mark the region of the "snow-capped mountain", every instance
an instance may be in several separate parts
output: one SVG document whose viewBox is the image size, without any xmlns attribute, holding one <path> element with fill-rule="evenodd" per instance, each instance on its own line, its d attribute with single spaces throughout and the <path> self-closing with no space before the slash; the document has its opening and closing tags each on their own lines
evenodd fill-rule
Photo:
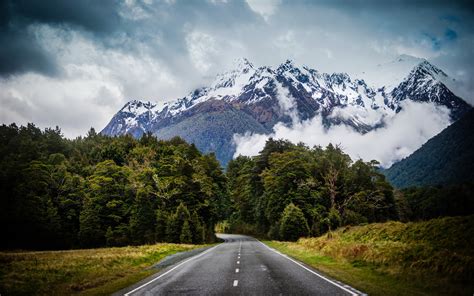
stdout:
<svg viewBox="0 0 474 296">
<path fill-rule="evenodd" d="M 290 125 L 296 121 L 307 120 L 318 114 L 322 116 L 326 125 L 347 124 L 362 133 L 384 125 L 385 119 L 395 116 L 401 109 L 401 101 L 408 100 L 430 102 L 445 106 L 450 110 L 454 121 L 471 108 L 466 102 L 452 93 L 446 84 L 449 78 L 444 72 L 425 60 L 403 56 L 394 62 L 389 68 L 405 69 L 408 64 L 414 64 L 403 78 L 381 86 L 380 78 L 376 86 L 370 85 L 363 79 L 353 79 L 346 73 L 323 73 L 305 66 L 298 67 L 288 60 L 277 67 L 256 67 L 246 59 L 240 59 L 233 70 L 218 75 L 210 86 L 197 89 L 182 98 L 162 104 L 136 100 L 129 101 L 112 119 L 101 133 L 109 135 L 131 134 L 137 138 L 146 132 L 151 132 L 159 137 L 166 138 L 180 136 L 193 143 L 204 152 L 215 151 L 221 163 L 226 164 L 231 158 L 235 149 L 231 140 L 235 133 L 269 133 L 274 125 L 279 122 Z"/>
</svg>

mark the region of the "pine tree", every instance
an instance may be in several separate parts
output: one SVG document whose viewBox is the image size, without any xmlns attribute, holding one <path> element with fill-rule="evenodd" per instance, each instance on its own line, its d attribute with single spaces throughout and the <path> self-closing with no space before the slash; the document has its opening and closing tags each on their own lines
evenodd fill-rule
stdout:
<svg viewBox="0 0 474 296">
<path fill-rule="evenodd" d="M 188 220 L 185 220 L 182 227 L 180 237 L 180 243 L 192 243 L 192 235 Z"/>
</svg>

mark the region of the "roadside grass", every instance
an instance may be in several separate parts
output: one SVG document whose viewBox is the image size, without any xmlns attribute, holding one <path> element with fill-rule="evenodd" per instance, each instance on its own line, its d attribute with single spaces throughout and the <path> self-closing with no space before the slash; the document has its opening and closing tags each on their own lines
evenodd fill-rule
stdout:
<svg viewBox="0 0 474 296">
<path fill-rule="evenodd" d="M 205 246 L 203 245 L 173 244 L 160 244 L 139 246 L 59 251 L 42 251 L 0 252 L 0 295 L 107 295 L 133 284 L 157 271 L 156 269 L 152 270 L 147 268 L 169 255 L 182 251 L 186 251 Z"/>
<path fill-rule="evenodd" d="M 333 232 L 330 236 L 326 235 L 316 238 L 302 238 L 296 242 L 288 242 L 266 241 L 266 244 L 311 266 L 333 278 L 348 284 L 370 295 L 474 295 L 474 216 L 467 217 L 449 217 L 422 222 L 410 223 L 393 222 L 369 224 L 364 226 L 344 227 Z"/>
</svg>

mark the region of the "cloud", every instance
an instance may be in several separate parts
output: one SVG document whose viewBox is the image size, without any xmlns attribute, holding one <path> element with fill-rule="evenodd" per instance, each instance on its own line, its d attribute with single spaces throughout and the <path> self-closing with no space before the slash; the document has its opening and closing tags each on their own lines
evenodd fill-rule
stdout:
<svg viewBox="0 0 474 296">
<path fill-rule="evenodd" d="M 197 31 L 193 31 L 186 36 L 186 42 L 188 49 L 189 55 L 192 62 L 197 70 L 203 73 L 207 73 L 213 66 L 213 56 L 219 52 L 217 46 L 217 44 L 214 38 L 208 34 L 201 32 Z"/>
<path fill-rule="evenodd" d="M 444 35 L 445 35 L 445 38 L 450 41 L 456 40 L 458 36 L 456 32 L 456 31 L 453 30 L 449 28 L 447 28 Z"/>
<path fill-rule="evenodd" d="M 120 20 L 118 13 L 119 4 L 115 1 L 62 1 L 58 0 L 34 1 L 20 0 L 16 1 L 6 0 L 0 3 L 0 45 L 0 76 L 9 76 L 24 73 L 31 71 L 45 74 L 49 76 L 58 74 L 58 66 L 54 57 L 46 52 L 45 48 L 40 45 L 37 37 L 31 32 L 33 27 L 38 24 L 47 24 L 81 29 L 100 34 L 105 34 L 117 28 Z"/>
<path fill-rule="evenodd" d="M 276 65 L 289 58 L 323 72 L 345 72 L 354 75 L 369 66 L 390 61 L 400 54 L 405 53 L 429 59 L 457 81 L 461 88 L 462 98 L 474 104 L 474 13 L 469 1 L 338 1 L 232 1 L 120 0 L 102 1 L 87 0 L 81 1 L 51 0 L 38 1 L 16 0 L 0 0 L 0 89 L 3 95 L 2 103 L 15 104 L 15 111 L 0 110 L 0 121 L 5 123 L 41 120 L 44 126 L 63 125 L 68 135 L 85 134 L 91 124 L 98 129 L 128 100 L 134 98 L 162 101 L 183 97 L 195 88 L 205 86 L 234 59 L 247 56 L 255 66 Z M 51 116 L 46 108 L 33 109 L 44 114 L 33 114 L 32 108 L 42 101 L 42 105 L 65 106 L 58 113 L 74 115 L 67 105 L 72 99 L 91 105 L 87 119 L 76 122 L 74 128 L 67 118 Z M 56 95 L 57 90 L 78 82 L 83 81 L 82 87 L 91 87 L 87 98 L 72 94 Z M 50 87 L 30 96 L 24 95 L 33 83 L 50 82 L 34 88 Z M 440 40 L 438 51 L 433 48 L 431 40 L 423 36 L 424 32 Z M 66 104 L 56 104 L 63 99 Z"/>
<path fill-rule="evenodd" d="M 299 122 L 290 127 L 278 122 L 273 129 L 273 133 L 269 135 L 257 134 L 234 134 L 234 141 L 236 145 L 236 151 L 234 156 L 243 155 L 253 156 L 263 149 L 266 140 L 270 137 L 287 139 L 295 143 L 302 142 L 310 146 L 317 145 L 325 146 L 331 143 L 341 145 L 344 151 L 350 155 L 353 160 L 361 158 L 366 161 L 377 160 L 385 167 L 389 167 L 393 163 L 408 156 L 428 140 L 450 124 L 449 111 L 446 107 L 437 106 L 431 103 L 417 103 L 410 101 L 404 101 L 402 110 L 397 115 L 387 119 L 385 126 L 371 131 L 365 134 L 360 134 L 351 128 L 344 125 L 331 126 L 328 130 L 323 126 L 321 117 L 317 116 L 310 120 Z"/>
<path fill-rule="evenodd" d="M 48 41 L 50 51 L 56 53 L 56 58 L 61 66 L 61 77 L 47 76 L 35 73 L 24 74 L 14 78 L 0 80 L 0 105 L 2 105 L 0 116 L 1 122 L 23 124 L 33 122 L 41 127 L 60 126 L 67 137 L 75 137 L 84 134 L 91 126 L 100 129 L 105 126 L 115 112 L 129 99 L 135 98 L 140 99 L 149 98 L 159 100 L 160 89 L 166 87 L 171 89 L 177 87 L 177 80 L 161 62 L 146 55 L 138 56 L 102 46 L 93 42 L 81 33 L 52 27 L 44 24 L 36 29 L 35 34 Z"/>
<path fill-rule="evenodd" d="M 251 9 L 255 12 L 259 14 L 267 21 L 268 21 L 271 16 L 275 13 L 281 3 L 281 0 L 246 0 L 247 3 Z"/>
</svg>

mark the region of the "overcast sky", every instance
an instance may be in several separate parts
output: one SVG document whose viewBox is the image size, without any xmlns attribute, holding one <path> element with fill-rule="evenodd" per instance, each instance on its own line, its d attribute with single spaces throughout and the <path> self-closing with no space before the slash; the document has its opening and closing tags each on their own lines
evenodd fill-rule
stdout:
<svg viewBox="0 0 474 296">
<path fill-rule="evenodd" d="M 340 72 L 357 73 L 369 66 L 390 61 L 402 53 L 428 59 L 462 84 L 466 95 L 474 91 L 474 6 L 468 1 L 353 1 L 217 0 L 199 1 L 185 0 L 70 1 L 50 0 L 0 0 L 0 122 L 24 124 L 31 121 L 42 127 L 59 125 L 67 137 L 84 135 L 91 126 L 100 131 L 119 108 L 130 99 L 143 99 L 155 101 L 169 100 L 184 96 L 194 88 L 205 85 L 219 72 L 229 67 L 230 63 L 238 57 L 246 57 L 256 65 L 277 65 L 288 58 L 324 72 Z M 474 97 L 463 97 L 473 105 Z"/>
</svg>

